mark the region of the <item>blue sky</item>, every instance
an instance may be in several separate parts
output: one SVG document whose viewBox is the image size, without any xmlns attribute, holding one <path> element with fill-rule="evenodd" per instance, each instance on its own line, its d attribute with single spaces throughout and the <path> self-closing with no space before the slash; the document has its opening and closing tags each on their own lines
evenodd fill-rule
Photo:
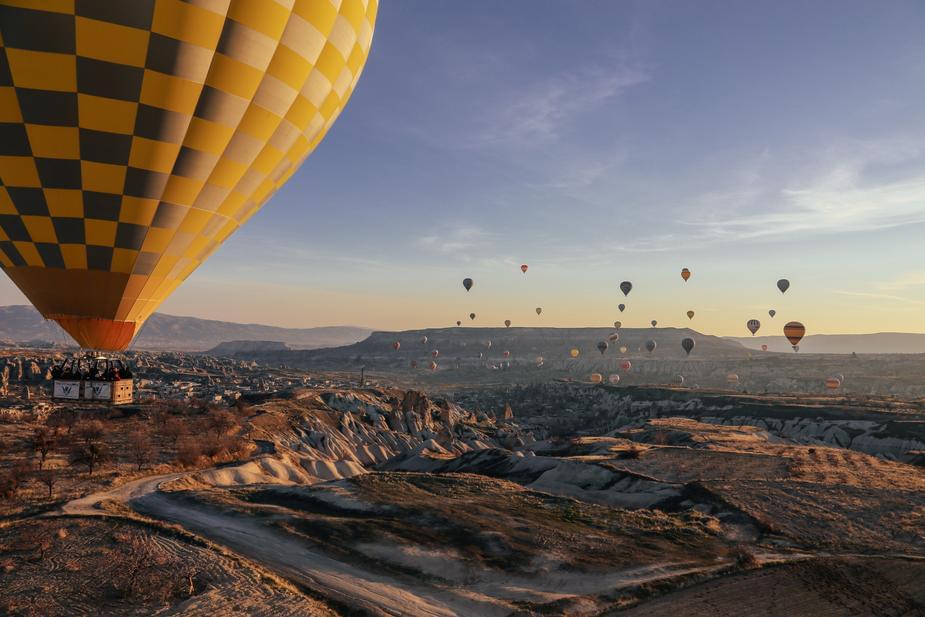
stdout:
<svg viewBox="0 0 925 617">
<path fill-rule="evenodd" d="M 925 4 L 919 1 L 663 2 L 516 0 L 383 0 L 371 54 L 353 99 L 321 146 L 282 190 L 163 305 L 164 312 L 296 326 L 350 323 L 381 328 L 447 326 L 474 310 L 480 324 L 604 325 L 620 317 L 626 325 L 688 325 L 685 310 L 698 312 L 691 326 L 715 334 L 745 334 L 745 321 L 775 307 L 780 315 L 759 334 L 774 334 L 787 319 L 802 319 L 810 332 L 925 331 Z M 627 278 L 636 284 L 622 316 L 617 313 L 618 283 Z M 782 298 L 773 283 L 783 275 L 794 285 Z M 0 291 L 7 302 L 17 301 L 17 292 L 7 283 Z M 460 284 L 465 275 L 477 281 L 468 295 Z M 686 285 L 678 274 L 685 265 L 695 273 Z"/>
</svg>

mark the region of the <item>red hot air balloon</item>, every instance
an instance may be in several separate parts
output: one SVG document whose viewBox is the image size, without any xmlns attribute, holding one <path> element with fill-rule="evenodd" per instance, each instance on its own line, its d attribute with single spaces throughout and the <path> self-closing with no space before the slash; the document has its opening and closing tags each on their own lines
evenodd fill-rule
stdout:
<svg viewBox="0 0 925 617">
<path fill-rule="evenodd" d="M 511 354 L 511 352 L 509 351 L 504 351 L 502 355 L 503 355 L 504 358 L 509 358 Z"/>
<path fill-rule="evenodd" d="M 438 357 L 439 353 L 439 351 L 438 350 L 434 350 L 432 351 L 432 355 L 434 358 Z"/>
<path fill-rule="evenodd" d="M 528 269 L 528 265 L 526 264 L 524 264 L 520 266 L 521 271 L 525 274 L 526 273 Z"/>
<path fill-rule="evenodd" d="M 629 360 L 625 360 L 620 363 L 620 368 L 625 371 L 628 372 L 631 370 L 632 366 L 631 362 Z"/>
<path fill-rule="evenodd" d="M 399 341 L 395 341 L 392 345 L 393 349 L 397 351 L 399 350 L 401 345 Z"/>
</svg>

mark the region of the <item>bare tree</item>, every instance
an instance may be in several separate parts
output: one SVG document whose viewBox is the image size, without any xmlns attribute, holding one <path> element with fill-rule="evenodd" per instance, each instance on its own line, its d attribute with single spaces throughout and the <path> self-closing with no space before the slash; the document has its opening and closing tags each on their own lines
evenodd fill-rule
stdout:
<svg viewBox="0 0 925 617">
<path fill-rule="evenodd" d="M 39 455 L 38 469 L 42 469 L 48 455 L 56 446 L 57 439 L 53 431 L 45 426 L 40 426 L 35 429 L 29 439 L 29 447 L 32 452 Z"/>
<path fill-rule="evenodd" d="M 178 440 L 187 433 L 187 428 L 185 423 L 180 418 L 174 417 L 170 417 L 165 422 L 161 431 L 164 436 L 168 439 L 172 447 L 176 448 L 178 444 Z"/>
<path fill-rule="evenodd" d="M 127 444 L 128 450 L 132 460 L 135 464 L 139 472 L 146 463 L 150 463 L 155 458 L 155 449 L 151 439 L 150 432 L 146 427 L 139 427 L 133 431 L 128 435 Z"/>
<path fill-rule="evenodd" d="M 0 496 L 6 499 L 15 499 L 23 485 L 27 480 L 32 472 L 32 466 L 26 461 L 20 461 L 14 465 L 0 477 Z"/>
<path fill-rule="evenodd" d="M 109 460 L 109 451 L 108 446 L 104 443 L 97 443 L 87 444 L 78 442 L 72 446 L 70 458 L 70 463 L 75 466 L 83 466 L 87 467 L 88 475 L 92 476 L 94 470 Z"/>
<path fill-rule="evenodd" d="M 99 420 L 91 420 L 79 423 L 74 430 L 74 440 L 71 446 L 70 463 L 76 466 L 85 466 L 88 470 L 88 474 L 92 476 L 94 470 L 109 459 L 109 448 L 103 439 L 105 428 Z"/>
<path fill-rule="evenodd" d="M 48 489 L 48 498 L 50 501 L 53 497 L 53 490 L 59 479 L 59 475 L 57 470 L 53 468 L 46 468 L 38 471 L 35 475 L 36 479 Z"/>
<path fill-rule="evenodd" d="M 227 410 L 216 409 L 209 412 L 206 420 L 208 428 L 218 436 L 223 435 L 229 431 L 233 427 L 237 425 L 237 418 Z"/>
<path fill-rule="evenodd" d="M 177 450 L 176 461 L 181 465 L 185 467 L 192 467 L 198 462 L 202 455 L 202 450 L 198 442 L 190 437 L 187 436 L 180 439 L 177 444 Z"/>
</svg>

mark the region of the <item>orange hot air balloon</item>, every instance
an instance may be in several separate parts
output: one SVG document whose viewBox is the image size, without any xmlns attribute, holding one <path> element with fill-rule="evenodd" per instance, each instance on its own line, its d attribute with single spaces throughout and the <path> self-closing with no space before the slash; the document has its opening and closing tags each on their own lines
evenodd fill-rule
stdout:
<svg viewBox="0 0 925 617">
<path fill-rule="evenodd" d="M 805 327 L 801 322 L 791 321 L 786 324 L 783 329 L 785 337 L 786 337 L 792 346 L 797 347 L 805 334 Z"/>
<path fill-rule="evenodd" d="M 686 282 L 690 278 L 691 274 L 690 270 L 687 268 L 683 268 L 681 271 L 681 275 L 682 279 Z"/>
<path fill-rule="evenodd" d="M 631 362 L 629 360 L 625 360 L 620 363 L 620 368 L 627 372 L 631 370 L 632 366 Z"/>
<path fill-rule="evenodd" d="M 4 2 L 0 16 L 0 114 L 3 128 L 0 145 L 0 266 L 45 318 L 56 320 L 83 348 L 122 351 L 158 306 L 295 173 L 324 137 L 349 100 L 370 51 L 378 0 L 345 0 L 337 2 L 183 2 L 160 0 L 153 2 Z"/>
<path fill-rule="evenodd" d="M 692 310 L 690 310 L 686 313 L 689 319 L 692 320 L 695 314 L 696 313 Z"/>
<path fill-rule="evenodd" d="M 726 379 L 729 384 L 737 384 L 739 381 L 739 377 L 738 375 L 734 373 L 729 373 L 731 374 L 728 374 Z"/>
<path fill-rule="evenodd" d="M 522 273 L 526 273 L 528 269 L 528 265 L 526 264 L 524 264 L 520 266 Z"/>
<path fill-rule="evenodd" d="M 512 321 L 508 319 L 504 321 L 505 326 L 509 328 L 511 325 Z"/>
<path fill-rule="evenodd" d="M 437 362 L 433 361 L 430 362 L 430 367 L 432 371 L 436 371 L 438 366 Z"/>
<path fill-rule="evenodd" d="M 603 376 L 599 373 L 592 373 L 590 377 L 592 383 L 598 384 L 602 383 L 603 379 Z"/>
<path fill-rule="evenodd" d="M 395 341 L 392 345 L 393 349 L 397 351 L 400 349 L 401 345 L 399 341 Z"/>
<path fill-rule="evenodd" d="M 576 348 L 572 348 L 569 353 L 572 358 L 577 358 L 580 354 L 580 350 Z"/>
<path fill-rule="evenodd" d="M 837 390 L 841 385 L 841 381 L 836 377 L 831 377 L 826 380 L 825 385 L 827 389 L 832 390 Z"/>
</svg>

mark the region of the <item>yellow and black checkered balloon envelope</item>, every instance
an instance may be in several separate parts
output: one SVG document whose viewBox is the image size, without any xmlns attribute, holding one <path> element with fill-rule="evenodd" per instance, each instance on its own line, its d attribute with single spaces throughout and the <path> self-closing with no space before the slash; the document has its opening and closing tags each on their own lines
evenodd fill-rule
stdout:
<svg viewBox="0 0 925 617">
<path fill-rule="evenodd" d="M 322 139 L 352 94 L 370 49 L 378 0 L 0 0 L 0 262 L 5 271 L 45 317 L 55 319 L 85 348 L 123 350 L 146 319 L 172 291 L 287 180 Z"/>
</svg>

